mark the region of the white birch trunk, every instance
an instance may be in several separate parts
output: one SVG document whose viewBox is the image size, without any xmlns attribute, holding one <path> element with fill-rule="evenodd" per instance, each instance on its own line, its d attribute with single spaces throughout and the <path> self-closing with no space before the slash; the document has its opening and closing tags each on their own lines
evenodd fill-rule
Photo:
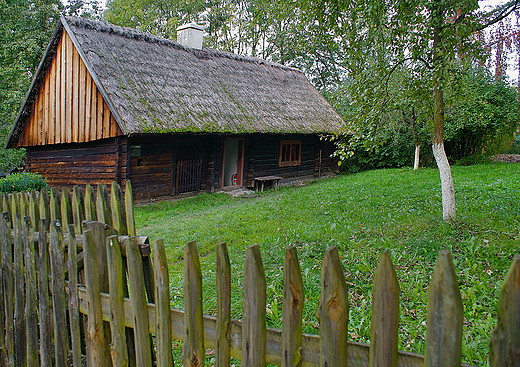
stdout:
<svg viewBox="0 0 520 367">
<path fill-rule="evenodd" d="M 420 150 L 420 145 L 416 145 L 415 150 L 414 168 L 414 170 L 417 170 L 419 168 Z"/>
<path fill-rule="evenodd" d="M 451 169 L 445 152 L 443 143 L 432 144 L 433 153 L 439 170 L 441 182 L 443 214 L 443 219 L 446 221 L 452 220 L 456 218 L 455 195 L 454 185 L 451 173 Z"/>
</svg>

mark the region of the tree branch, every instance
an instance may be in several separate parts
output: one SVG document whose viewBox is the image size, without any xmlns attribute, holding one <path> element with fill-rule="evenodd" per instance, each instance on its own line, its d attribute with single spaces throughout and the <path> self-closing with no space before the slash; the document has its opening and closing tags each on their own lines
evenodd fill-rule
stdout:
<svg viewBox="0 0 520 367">
<path fill-rule="evenodd" d="M 508 16 L 514 11 L 520 8 L 520 0 L 515 0 L 509 2 L 505 4 L 501 7 L 497 8 L 486 14 L 486 18 L 488 16 L 494 15 L 494 18 L 476 28 L 476 31 L 480 31 L 494 24 L 495 24 L 504 19 Z M 495 14 L 498 12 L 497 16 Z"/>
</svg>

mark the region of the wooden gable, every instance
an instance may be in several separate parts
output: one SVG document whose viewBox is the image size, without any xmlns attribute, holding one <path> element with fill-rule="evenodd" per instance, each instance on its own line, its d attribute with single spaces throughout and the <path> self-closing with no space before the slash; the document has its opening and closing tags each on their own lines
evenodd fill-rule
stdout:
<svg viewBox="0 0 520 367">
<path fill-rule="evenodd" d="M 72 40 L 64 29 L 50 66 L 47 70 L 44 81 L 41 85 L 37 94 L 17 145 L 19 147 L 69 143 L 81 143 L 124 135 L 103 98 Z"/>
</svg>

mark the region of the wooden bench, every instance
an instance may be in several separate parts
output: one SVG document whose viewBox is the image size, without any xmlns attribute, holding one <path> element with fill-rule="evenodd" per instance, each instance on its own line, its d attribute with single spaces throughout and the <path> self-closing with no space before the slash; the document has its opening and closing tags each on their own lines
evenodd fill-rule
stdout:
<svg viewBox="0 0 520 367">
<path fill-rule="evenodd" d="M 258 192 L 258 188 L 261 193 L 264 189 L 264 186 L 266 182 L 271 183 L 271 187 L 274 183 L 276 189 L 279 185 L 279 181 L 283 178 L 279 176 L 264 176 L 262 177 L 257 177 L 254 179 L 255 183 L 255 187 Z"/>
</svg>

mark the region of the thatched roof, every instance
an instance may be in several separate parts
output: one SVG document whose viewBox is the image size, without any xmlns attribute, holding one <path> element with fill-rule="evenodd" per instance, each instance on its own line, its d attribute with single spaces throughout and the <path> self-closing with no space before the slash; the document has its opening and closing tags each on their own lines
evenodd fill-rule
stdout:
<svg viewBox="0 0 520 367">
<path fill-rule="evenodd" d="M 338 131 L 342 120 L 329 104 L 307 80 L 303 73 L 298 70 L 262 60 L 206 48 L 199 50 L 185 47 L 175 42 L 131 29 L 77 17 L 62 17 L 57 29 L 64 29 L 69 33 L 85 62 L 96 83 L 100 83 L 103 94 L 124 133 L 205 132 L 232 133 L 324 133 Z M 51 41 L 50 49 L 58 42 Z M 46 57 L 53 54 L 49 48 Z M 53 37 L 59 37 L 59 30 Z"/>
</svg>

